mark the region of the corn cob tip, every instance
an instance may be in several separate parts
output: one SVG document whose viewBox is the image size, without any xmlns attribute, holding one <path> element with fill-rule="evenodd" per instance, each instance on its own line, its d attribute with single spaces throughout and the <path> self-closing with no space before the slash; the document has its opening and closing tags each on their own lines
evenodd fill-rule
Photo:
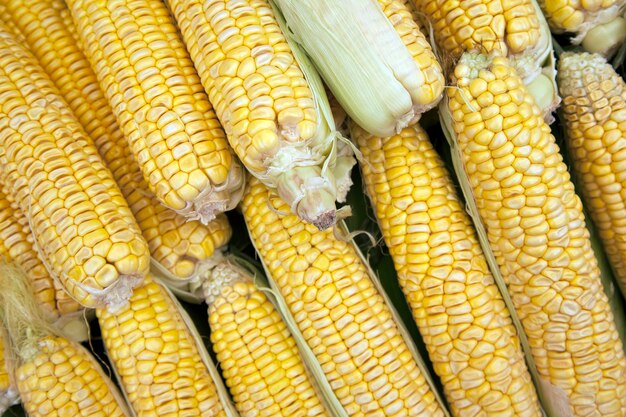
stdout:
<svg viewBox="0 0 626 417">
<path fill-rule="evenodd" d="M 205 301 L 209 307 L 214 303 L 216 299 L 222 295 L 222 288 L 232 286 L 234 283 L 252 281 L 250 274 L 246 272 L 243 268 L 225 259 L 221 263 L 217 265 L 212 269 L 208 278 L 203 283 L 202 288 Z"/>
<path fill-rule="evenodd" d="M 144 280 L 144 275 L 134 274 L 129 275 L 120 275 L 119 280 L 109 287 L 104 290 L 97 290 L 83 286 L 81 286 L 82 288 L 96 299 L 98 306 L 104 306 L 109 312 L 114 313 L 119 311 L 126 306 L 133 293 L 133 289 L 139 286 Z M 81 285 L 76 282 L 77 287 Z"/>
<path fill-rule="evenodd" d="M 582 46 L 586 51 L 600 54 L 607 58 L 612 57 L 626 40 L 626 20 L 622 17 L 618 17 L 608 22 L 601 24 L 595 26 L 588 31 L 582 40 Z"/>
<path fill-rule="evenodd" d="M 293 213 L 298 215 L 304 221 L 314 225 L 320 230 L 324 230 L 333 226 L 337 220 L 337 211 L 335 205 L 337 194 L 336 184 L 333 174 L 329 172 L 323 173 L 320 166 L 297 166 L 279 175 L 277 183 L 277 190 L 280 197 L 289 204 Z"/>
</svg>

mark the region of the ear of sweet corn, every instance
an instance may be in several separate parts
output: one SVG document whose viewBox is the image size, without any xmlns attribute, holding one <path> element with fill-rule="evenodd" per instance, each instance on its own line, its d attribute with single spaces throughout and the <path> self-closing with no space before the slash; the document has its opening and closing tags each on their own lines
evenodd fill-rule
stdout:
<svg viewBox="0 0 626 417">
<path fill-rule="evenodd" d="M 549 128 L 542 120 L 539 109 L 506 58 L 470 52 L 463 55 L 455 70 L 453 83 L 457 88 L 449 90 L 447 107 L 442 107 L 442 116 L 452 145 L 459 156 L 458 172 L 471 207 L 489 245 L 484 246 L 486 253 L 491 253 L 507 286 L 517 313 L 522 322 L 539 376 L 546 408 L 553 416 L 622 416 L 626 411 L 626 362 L 609 301 L 604 291 L 596 258 L 592 249 L 580 199 L 576 195 L 567 170 Z"/>
<path fill-rule="evenodd" d="M 105 416 L 115 417 L 131 417 L 123 399 L 110 379 L 106 376 L 98 363 L 85 348 L 58 335 L 56 330 L 47 323 L 45 317 L 33 296 L 28 284 L 28 278 L 16 267 L 3 264 L 0 267 L 0 282 L 3 290 L 0 294 L 0 317 L 7 331 L 6 351 L 11 357 L 9 371 L 14 375 L 23 406 L 28 416 L 37 417 Z"/>
<path fill-rule="evenodd" d="M 209 278 L 202 286 L 209 309 L 209 323 L 211 327 L 211 340 L 226 382 L 234 399 L 236 407 L 242 416 L 256 415 L 269 417 L 330 416 L 317 393 L 298 351 L 298 347 L 281 316 L 267 296 L 257 287 L 249 273 L 242 268 L 227 261 L 215 267 Z"/>
<path fill-rule="evenodd" d="M 11 15 L 7 8 L 6 4 L 3 1 L 0 5 L 0 20 L 11 33 L 12 33 L 21 43 L 24 39 L 22 35 L 17 27 L 14 23 Z"/>
<path fill-rule="evenodd" d="M 282 295 L 292 317 L 309 347 L 315 355 L 325 375 L 326 380 L 348 416 L 368 415 L 405 416 L 442 416 L 446 414 L 435 393 L 427 381 L 428 375 L 418 364 L 415 351 L 410 348 L 389 306 L 372 279 L 369 271 L 354 246 L 333 236 L 332 231 L 321 232 L 292 215 L 280 216 L 267 204 L 271 192 L 257 180 L 251 178 L 241 205 L 254 244 L 268 272 L 273 287 Z M 281 213 L 288 207 L 284 202 L 274 199 L 269 202 Z"/>
<path fill-rule="evenodd" d="M 208 222 L 219 213 L 233 208 L 238 201 L 243 184 L 243 174 L 239 165 L 232 155 L 223 132 L 198 79 L 197 74 L 164 3 L 159 0 L 149 0 L 128 2 L 121 0 L 102 0 L 94 1 L 72 0 L 67 2 L 76 26 L 81 46 L 93 68 L 135 158 L 148 185 L 160 201 L 170 208 L 192 218 Z"/>
<path fill-rule="evenodd" d="M 4 190 L 9 191 L 28 220 L 35 237 L 35 245 L 49 271 L 78 302 L 89 307 L 109 305 L 113 309 L 127 300 L 133 287 L 138 284 L 148 269 L 149 257 L 148 248 L 128 207 L 109 171 L 103 164 L 93 144 L 35 58 L 4 28 L 0 28 L 0 97 L 3 104 L 0 110 L 0 175 L 4 184 Z"/>
<path fill-rule="evenodd" d="M 309 55 L 334 95 L 353 119 L 370 132 L 388 137 L 418 118 L 425 111 L 435 106 L 441 98 L 444 83 L 441 68 L 424 36 L 412 18 L 408 4 L 401 0 L 347 0 L 339 2 L 324 0 L 316 0 L 305 2 L 294 0 L 275 0 L 288 25 L 293 37 Z"/>
<path fill-rule="evenodd" d="M 370 135 L 353 123 L 352 136 L 363 156 L 361 167 L 364 182 L 385 240 L 398 272 L 399 283 L 409 303 L 436 372 L 442 381 L 453 416 L 473 415 L 496 416 L 502 415 L 541 416 L 540 408 L 515 328 L 483 255 L 470 220 L 459 201 L 448 173 L 420 125 L 409 126 L 397 135 L 384 139 Z"/>
<path fill-rule="evenodd" d="M 237 417 L 227 400 L 227 395 L 218 375 L 209 358 L 203 351 L 202 341 L 193 333 L 179 306 L 168 291 L 148 275 L 143 286 L 136 289 L 127 307 L 114 314 L 99 308 L 97 314 L 105 346 L 125 393 L 137 417 L 158 417 L 197 416 Z"/>
<path fill-rule="evenodd" d="M 590 1 L 568 0 L 538 0 L 545 14 L 547 20 L 553 32 L 558 33 L 568 32 L 576 35 L 571 39 L 574 44 L 582 44 L 583 48 L 590 52 L 597 52 L 609 58 L 619 48 L 626 38 L 626 21 L 623 16 L 626 6 L 626 0 L 596 0 Z"/>
<path fill-rule="evenodd" d="M 604 247 L 622 291 L 626 295 L 626 230 L 623 223 L 626 210 L 626 202 L 623 191 L 626 186 L 622 164 L 626 167 L 623 148 L 626 143 L 626 127 L 623 122 L 626 117 L 626 86 L 623 80 L 606 60 L 597 54 L 579 53 L 564 53 L 559 60 L 559 88 L 564 99 L 562 113 L 566 128 L 566 142 L 574 161 L 575 172 L 582 186 L 582 191 L 594 223 L 603 241 Z"/>
<path fill-rule="evenodd" d="M 148 187 L 108 103 L 98 83 L 96 76 L 87 59 L 76 42 L 77 33 L 68 9 L 63 0 L 10 0 L 6 4 L 14 22 L 25 35 L 25 41 L 51 78 L 95 144 L 100 154 L 112 173 L 127 201 L 148 243 L 153 262 L 172 277 L 186 279 L 196 276 L 217 249 L 226 244 L 231 233 L 227 219 L 221 214 L 206 225 L 196 220 L 190 220 L 162 205 Z"/>
<path fill-rule="evenodd" d="M 281 29 L 282 21 L 274 12 L 267 0 L 256 0 L 248 2 L 184 0 L 168 0 L 169 5 L 176 19 L 204 86 L 234 150 L 251 173 L 277 192 L 298 216 L 322 229 L 332 226 L 337 218 L 335 203 L 337 196 L 332 169 L 335 164 L 336 140 L 337 135 L 321 80 L 302 52 L 285 38 Z"/>
<path fill-rule="evenodd" d="M 7 261 L 15 262 L 27 274 L 34 292 L 35 298 L 50 320 L 60 319 L 64 316 L 74 316 L 78 318 L 82 317 L 82 309 L 79 303 L 72 299 L 50 275 L 41 261 L 36 250 L 33 246 L 33 237 L 28 224 L 28 220 L 16 205 L 11 203 L 5 194 L 0 191 L 0 257 L 5 257 Z"/>
<path fill-rule="evenodd" d="M 529 88 L 548 119 L 552 121 L 550 114 L 558 106 L 559 100 L 555 77 L 554 63 L 550 30 L 538 4 L 533 0 L 486 0 L 482 1 L 412 0 L 418 11 L 427 18 L 426 27 L 432 28 L 437 45 L 449 62 L 455 63 L 464 50 L 479 49 L 485 52 L 497 51 L 509 57 Z"/>
<path fill-rule="evenodd" d="M 3 329 L 0 327 L 0 414 L 2 414 L 11 406 L 19 402 L 19 395 L 14 380 L 8 372 L 5 353 L 5 345 L 6 335 Z"/>
</svg>

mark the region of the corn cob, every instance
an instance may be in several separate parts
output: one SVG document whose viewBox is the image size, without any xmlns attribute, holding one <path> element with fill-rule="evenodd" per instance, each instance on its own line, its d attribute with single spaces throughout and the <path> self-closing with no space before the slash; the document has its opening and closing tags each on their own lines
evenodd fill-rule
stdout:
<svg viewBox="0 0 626 417">
<path fill-rule="evenodd" d="M 534 360 L 541 379 L 542 386 L 561 411 L 558 415 L 581 416 L 623 416 L 626 412 L 626 362 L 612 312 L 600 278 L 600 273 L 585 223 L 582 207 L 549 127 L 543 122 L 538 108 L 507 59 L 493 54 L 465 53 L 454 71 L 453 84 L 457 87 L 448 91 L 449 107 L 444 112 L 444 121 L 456 135 L 453 143 L 457 144 L 480 218 L 484 224 L 490 245 L 528 338 Z"/>
<path fill-rule="evenodd" d="M 257 180 L 251 178 L 241 204 L 243 213 L 254 244 L 286 302 L 306 341 L 315 354 L 335 394 L 349 416 L 373 415 L 400 416 L 443 416 L 443 411 L 400 333 L 389 308 L 369 277 L 367 268 L 360 260 L 354 248 L 347 242 L 334 238 L 332 231 L 321 232 L 292 215 L 280 217 L 268 204 L 271 192 Z M 285 202 L 273 200 L 274 209 L 284 212 L 288 207 Z"/>
<path fill-rule="evenodd" d="M 4 289 L 0 293 L 0 317 L 6 326 L 8 337 L 7 346 L 15 360 L 9 372 L 13 372 L 25 412 L 31 417 L 115 417 L 130 416 L 122 397 L 96 361 L 85 348 L 58 335 L 55 329 L 48 324 L 31 293 L 26 276 L 17 268 L 5 264 L 0 267 L 0 286 Z"/>
<path fill-rule="evenodd" d="M 363 157 L 362 171 L 364 182 L 386 242 L 398 272 L 398 279 L 420 330 L 436 372 L 442 381 L 454 416 L 498 415 L 541 416 L 539 404 L 511 318 L 488 268 L 470 221 L 457 197 L 450 177 L 423 130 L 417 125 L 406 128 L 396 136 L 383 139 L 368 134 L 354 124 L 351 130 Z"/>
<path fill-rule="evenodd" d="M 118 373 L 122 386 L 137 417 L 148 417 L 207 416 L 222 417 L 226 416 L 217 394 L 216 386 L 199 354 L 195 340 L 170 296 L 148 275 L 143 285 L 135 290 L 128 306 L 116 314 L 99 308 L 96 312 L 107 352 Z"/>
<path fill-rule="evenodd" d="M 558 33 L 569 32 L 577 35 L 571 40 L 576 44 L 581 44 L 587 51 L 600 53 L 606 56 L 611 56 L 620 46 L 626 38 L 626 21 L 623 16 L 626 5 L 626 0 L 597 0 L 591 1 L 569 0 L 538 0 L 543 10 L 547 20 L 553 32 Z"/>
<path fill-rule="evenodd" d="M 280 196 L 288 202 L 294 213 L 323 230 L 336 222 L 335 202 L 337 193 L 331 172 L 323 168 L 332 153 L 335 142 L 334 126 L 326 113 L 328 105 L 323 91 L 315 90 L 316 73 L 306 73 L 306 67 L 301 67 L 283 34 L 267 0 L 255 0 L 247 2 L 184 0 L 168 0 L 169 4 L 206 90 L 234 150 L 248 170 L 270 187 L 275 188 Z"/>
<path fill-rule="evenodd" d="M 0 415 L 4 413 L 11 406 L 19 402 L 19 395 L 12 379 L 8 372 L 5 354 L 5 341 L 6 336 L 3 329 L 0 329 L 0 403 Z"/>
<path fill-rule="evenodd" d="M 300 417 L 327 416 L 328 414 L 308 376 L 294 340 L 274 305 L 254 283 L 247 272 L 229 262 L 224 262 L 214 268 L 210 279 L 203 284 L 203 290 L 209 309 L 209 321 L 211 328 L 211 340 L 225 379 L 234 399 L 236 407 L 242 416 Z"/>
<path fill-rule="evenodd" d="M 552 46 L 549 28 L 535 0 L 476 0 L 472 1 L 448 0 L 412 0 L 418 11 L 428 19 L 428 23 L 434 33 L 437 44 L 444 54 L 449 56 L 448 62 L 455 63 L 464 50 L 480 49 L 486 52 L 497 51 L 509 57 L 543 110 L 548 120 L 552 120 L 550 115 L 559 102 L 552 66 Z"/>
<path fill-rule="evenodd" d="M 0 191 L 0 257 L 6 257 L 6 260 L 14 262 L 25 272 L 29 279 L 34 292 L 35 299 L 47 315 L 50 320 L 56 320 L 63 316 L 81 312 L 81 306 L 74 300 L 53 280 L 40 259 L 33 245 L 33 237 L 28 225 L 28 221 L 19 208 L 13 206 L 5 194 Z"/>
<path fill-rule="evenodd" d="M 198 273 L 213 254 L 214 250 L 226 244 L 231 233 L 227 219 L 221 214 L 206 226 L 198 221 L 186 221 L 185 217 L 163 206 L 149 190 L 127 142 L 118 126 L 110 106 L 101 90 L 94 72 L 75 40 L 78 36 L 67 7 L 62 0 L 8 0 L 7 6 L 16 24 L 24 34 L 28 45 L 57 86 L 83 126 L 94 142 L 101 156 L 110 169 L 129 205 L 147 241 L 153 260 L 167 271 L 169 275 L 180 278 L 189 278 Z"/>
<path fill-rule="evenodd" d="M 164 3 L 159 0 L 126 1 L 122 0 L 71 0 L 66 2 L 70 9 L 77 31 L 81 46 L 92 66 L 145 179 L 158 199 L 170 208 L 191 218 L 209 222 L 220 212 L 231 209 L 237 204 L 243 184 L 243 174 L 240 166 L 232 156 L 223 132 L 198 79 L 197 74 Z"/>
<path fill-rule="evenodd" d="M 600 55 L 584 53 L 564 53 L 559 60 L 559 89 L 564 98 L 563 114 L 567 132 L 566 141 L 574 161 L 574 167 L 582 185 L 582 191 L 594 222 L 597 227 L 606 251 L 623 293 L 626 295 L 626 230 L 623 222 L 626 206 L 623 190 L 626 186 L 620 169 L 624 153 L 621 149 L 626 143 L 626 127 L 622 120 L 626 114 L 626 83 Z"/>
<path fill-rule="evenodd" d="M 12 17 L 7 8 L 4 2 L 0 2 L 0 20 L 5 26 L 18 40 L 21 44 L 24 40 L 24 38 L 15 24 L 12 19 Z"/>
<path fill-rule="evenodd" d="M 140 282 L 149 265 L 148 248 L 127 205 L 108 171 L 104 166 L 92 143 L 36 60 L 24 47 L 20 46 L 4 27 L 0 27 L 0 95 L 4 104 L 0 112 L 0 175 L 5 187 L 27 217 L 35 238 L 36 245 L 43 255 L 43 261 L 73 298 L 88 307 L 109 305 L 113 309 L 128 300 L 132 287 Z"/>
</svg>

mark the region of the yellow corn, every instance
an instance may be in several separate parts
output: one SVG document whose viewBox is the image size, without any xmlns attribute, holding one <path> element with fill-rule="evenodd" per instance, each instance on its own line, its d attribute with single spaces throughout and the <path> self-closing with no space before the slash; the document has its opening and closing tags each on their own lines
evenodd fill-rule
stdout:
<svg viewBox="0 0 626 417">
<path fill-rule="evenodd" d="M 322 130 L 314 94 L 278 25 L 268 0 L 203 2 L 199 0 L 170 0 L 169 4 L 176 19 L 206 91 L 227 134 L 229 142 L 245 166 L 258 178 L 277 190 L 301 218 L 323 229 L 335 223 L 335 208 L 336 192 L 333 179 L 322 171 L 323 162 L 330 150 L 327 141 L 331 134 Z"/>
<path fill-rule="evenodd" d="M 538 0 L 545 14 L 547 20 L 553 32 L 558 33 L 569 32 L 577 35 L 571 40 L 576 44 L 582 43 L 583 47 L 590 52 L 597 52 L 608 56 L 613 54 L 620 46 L 626 37 L 626 21 L 623 16 L 626 0 Z"/>
<path fill-rule="evenodd" d="M 626 125 L 622 122 L 626 114 L 626 84 L 606 60 L 597 54 L 579 53 L 565 53 L 560 57 L 558 78 L 560 91 L 564 100 L 562 110 L 566 127 L 566 141 L 574 161 L 574 167 L 582 185 L 582 191 L 594 222 L 604 243 L 604 247 L 622 290 L 626 296 L 626 202 L 624 192 L 626 188 L 626 155 L 622 148 L 626 140 Z"/>
<path fill-rule="evenodd" d="M 362 172 L 364 181 L 387 245 L 398 272 L 398 279 L 420 330 L 435 370 L 442 382 L 454 416 L 541 416 L 539 404 L 511 318 L 490 272 L 475 235 L 471 221 L 459 201 L 448 173 L 425 133 L 418 125 L 406 128 L 396 136 L 384 139 L 370 135 L 353 125 L 353 137 L 363 156 Z"/>
<path fill-rule="evenodd" d="M 170 296 L 148 275 L 143 286 L 136 289 L 127 307 L 114 314 L 102 309 L 96 311 L 107 353 L 116 369 L 125 392 L 137 417 L 155 417 L 204 416 L 225 417 L 214 383 L 200 356 L 196 342 Z"/>
<path fill-rule="evenodd" d="M 413 6 L 409 4 L 409 0 L 377 0 L 388 19 L 394 26 L 411 55 L 424 76 L 424 83 L 420 88 L 419 96 L 420 100 L 419 105 L 423 107 L 419 113 L 434 107 L 440 100 L 442 96 L 445 83 L 442 69 L 434 54 L 428 41 L 413 16 Z"/>
<path fill-rule="evenodd" d="M 165 5 L 161 0 L 126 1 L 122 0 L 71 0 L 66 2 L 70 9 L 82 48 L 95 70 L 97 77 L 145 179 L 158 199 L 170 208 L 191 217 L 207 222 L 213 219 L 217 213 L 233 208 L 239 200 L 243 178 L 240 166 L 232 157 L 223 131 L 202 88 L 196 72 Z"/>
<path fill-rule="evenodd" d="M 234 399 L 236 407 L 242 416 L 279 417 L 301 417 L 328 416 L 306 371 L 294 339 L 274 306 L 262 291 L 258 289 L 249 276 L 238 267 L 225 263 L 219 265 L 212 271 L 211 279 L 204 283 L 204 293 L 209 309 L 209 321 L 211 329 L 211 340 L 225 379 Z"/>
<path fill-rule="evenodd" d="M 0 20 L 11 33 L 22 43 L 24 39 L 18 28 L 13 21 L 11 15 L 8 10 L 6 6 L 3 1 L 0 5 Z"/>
<path fill-rule="evenodd" d="M 77 33 L 69 12 L 63 0 L 8 0 L 6 4 L 16 24 L 25 36 L 27 44 L 50 76 L 94 143 L 121 189 L 148 243 L 152 258 L 175 277 L 188 278 L 195 274 L 213 254 L 215 249 L 228 243 L 231 232 L 226 217 L 220 214 L 206 226 L 198 221 L 186 221 L 185 217 L 163 206 L 149 190 L 127 142 L 118 126 L 110 106 L 100 88 L 96 76 L 87 59 L 76 43 Z"/>
<path fill-rule="evenodd" d="M 149 255 L 147 246 L 129 209 L 110 173 L 103 164 L 94 146 L 34 57 L 2 26 L 0 30 L 0 94 L 2 105 L 0 109 L 0 176 L 21 210 L 27 217 L 37 245 L 49 269 L 75 300 L 88 307 L 108 305 L 113 308 L 127 301 L 133 286 L 139 283 L 149 267 Z"/>
<path fill-rule="evenodd" d="M 3 330 L 1 329 L 0 336 L 0 414 L 2 414 L 10 407 L 18 402 L 19 402 L 19 396 L 15 386 L 8 372 L 5 354 L 5 344 Z"/>
<path fill-rule="evenodd" d="M 0 293 L 0 316 L 7 330 L 6 351 L 10 352 L 15 361 L 9 370 L 14 374 L 16 383 L 26 414 L 31 417 L 130 417 L 127 407 L 117 389 L 103 371 L 100 366 L 87 350 L 76 342 L 72 342 L 56 334 L 56 330 L 48 325 L 44 316 L 32 294 L 28 284 L 28 278 L 18 268 L 3 264 L 0 268 L 0 285 L 3 289 Z"/>
<path fill-rule="evenodd" d="M 6 256 L 8 261 L 13 261 L 27 274 L 34 292 L 35 298 L 50 319 L 55 320 L 66 314 L 76 313 L 81 310 L 80 305 L 67 294 L 50 276 L 33 245 L 33 237 L 29 227 L 28 221 L 19 208 L 13 206 L 5 194 L 0 191 L 0 257 Z"/>
<path fill-rule="evenodd" d="M 626 412 L 626 361 L 611 309 L 600 278 L 600 273 L 585 224 L 581 201 L 576 195 L 565 164 L 548 126 L 544 123 L 539 110 L 514 69 L 506 58 L 478 53 L 465 53 L 454 71 L 453 88 L 448 91 L 450 120 L 446 121 L 452 125 L 476 204 L 494 254 L 528 338 L 543 387 L 558 404 L 565 416 L 624 416 Z"/>
<path fill-rule="evenodd" d="M 336 396 L 344 407 L 349 416 L 375 415 L 396 416 L 443 416 L 441 408 L 403 339 L 388 307 L 369 276 L 367 269 L 350 243 L 334 238 L 332 230 L 321 232 L 292 215 L 280 217 L 268 204 L 271 192 L 257 180 L 251 178 L 241 205 L 253 242 L 285 300 L 300 330 L 319 362 Z M 271 203 L 277 211 L 285 212 L 289 208 L 284 202 L 273 199 Z"/>
</svg>

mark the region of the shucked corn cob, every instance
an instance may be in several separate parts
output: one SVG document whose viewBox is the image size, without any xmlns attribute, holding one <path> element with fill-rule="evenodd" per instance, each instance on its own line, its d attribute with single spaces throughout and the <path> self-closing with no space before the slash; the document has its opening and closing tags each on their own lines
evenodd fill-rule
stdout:
<svg viewBox="0 0 626 417">
<path fill-rule="evenodd" d="M 291 417 L 329 416 L 322 403 L 306 371 L 294 339 L 273 304 L 255 284 L 247 272 L 229 262 L 223 262 L 212 271 L 211 278 L 204 283 L 203 289 L 209 309 L 209 321 L 211 328 L 211 340 L 227 384 L 235 401 L 235 405 L 242 416 Z"/>
<path fill-rule="evenodd" d="M 582 191 L 594 222 L 603 241 L 605 250 L 608 256 L 623 293 L 626 295 L 626 222 L 626 153 L 623 149 L 626 145 L 626 83 L 600 55 L 584 53 L 564 53 L 559 60 L 559 87 L 564 100 L 562 111 L 566 127 L 566 141 L 574 161 L 574 167 L 582 185 Z"/>
<path fill-rule="evenodd" d="M 0 22 L 4 23 L 5 27 L 21 42 L 24 40 L 19 30 L 13 21 L 11 15 L 6 6 L 4 2 L 0 2 Z"/>
<path fill-rule="evenodd" d="M 0 317 L 7 329 L 9 350 L 16 361 L 9 370 L 14 373 L 24 409 L 29 417 L 104 417 L 131 417 L 122 397 L 96 361 L 85 348 L 58 335 L 55 330 L 46 323 L 44 315 L 38 310 L 36 302 L 30 293 L 26 277 L 16 268 L 5 264 L 0 267 L 0 304 L 1 308 Z"/>
<path fill-rule="evenodd" d="M 334 95 L 353 119 L 368 131 L 378 135 L 389 136 L 419 118 L 423 112 L 435 106 L 442 97 L 444 82 L 441 68 L 424 36 L 413 19 L 407 2 L 403 0 L 345 0 L 338 2 L 331 0 L 312 0 L 305 2 L 297 0 L 275 0 L 285 18 L 293 39 L 305 49 Z"/>
<path fill-rule="evenodd" d="M 449 113 L 444 109 L 444 121 L 453 128 L 474 199 L 496 259 L 526 333 L 544 390 L 562 415 L 579 416 L 622 416 L 626 414 L 626 362 L 609 303 L 600 278 L 600 273 L 585 224 L 581 201 L 576 195 L 567 170 L 549 128 L 542 120 L 539 109 L 506 58 L 470 52 L 463 55 L 454 72 L 453 84 L 458 88 L 448 90 Z"/>
<path fill-rule="evenodd" d="M 127 142 L 118 126 L 110 106 L 101 90 L 90 64 L 76 42 L 77 32 L 64 0 L 8 0 L 6 4 L 13 20 L 24 35 L 31 50 L 55 83 L 83 126 L 94 142 L 103 159 L 110 169 L 129 205 L 148 243 L 153 260 L 166 269 L 169 274 L 179 278 L 188 278 L 198 273 L 213 254 L 214 250 L 226 244 L 232 232 L 225 217 L 221 214 L 206 226 L 198 221 L 188 221 L 181 215 L 163 206 L 149 189 Z"/>
<path fill-rule="evenodd" d="M 97 314 L 107 352 L 120 377 L 120 381 L 137 417 L 150 417 L 207 416 L 222 417 L 226 416 L 218 396 L 216 387 L 198 351 L 197 341 L 194 339 L 175 304 L 166 291 L 148 275 L 143 286 L 136 289 L 128 306 L 116 314 L 112 314 L 106 310 L 98 309 Z"/>
<path fill-rule="evenodd" d="M 626 39 L 626 21 L 623 16 L 626 6 L 625 0 L 538 0 L 544 12 L 553 32 L 558 33 L 569 32 L 577 35 L 572 39 L 575 44 L 581 43 L 587 51 L 601 53 L 606 56 L 612 55 Z"/>
<path fill-rule="evenodd" d="M 103 164 L 93 144 L 35 58 L 25 48 L 18 44 L 4 26 L 0 26 L 0 100 L 3 104 L 0 110 L 0 175 L 5 192 L 9 190 L 23 213 L 27 216 L 38 247 L 50 272 L 79 303 L 90 307 L 107 305 L 114 308 L 125 302 L 130 295 L 131 289 L 141 281 L 149 266 L 148 248 L 130 211 L 110 173 Z"/>
<path fill-rule="evenodd" d="M 300 330 L 319 362 L 335 394 L 349 416 L 443 416 L 443 411 L 402 337 L 389 309 L 368 275 L 368 271 L 353 247 L 347 242 L 334 238 L 332 231 L 321 232 L 292 215 L 280 216 L 268 206 L 270 191 L 257 180 L 251 178 L 242 201 L 242 209 L 254 244 L 270 274 L 285 300 Z M 279 211 L 286 211 L 287 205 L 274 199 L 270 203 Z"/>
<path fill-rule="evenodd" d="M 10 203 L 5 194 L 0 191 L 0 258 L 5 257 L 7 261 L 15 262 L 25 272 L 29 279 L 34 292 L 35 299 L 47 315 L 50 320 L 60 319 L 62 316 L 74 313 L 80 313 L 81 309 L 80 305 L 70 297 L 50 275 L 41 261 L 37 252 L 33 245 L 33 237 L 28 224 L 28 220 L 19 209 Z"/>
<path fill-rule="evenodd" d="M 19 395 L 13 381 L 8 372 L 5 351 L 5 339 L 6 335 L 3 329 L 0 328 L 0 414 L 2 414 L 10 407 L 19 401 Z"/>
<path fill-rule="evenodd" d="M 216 118 L 165 4 L 160 0 L 143 0 L 130 2 L 123 0 L 68 0 L 67 4 L 70 8 L 82 48 L 95 71 L 98 79 L 147 183 L 158 199 L 170 208 L 193 218 L 208 222 L 219 213 L 233 208 L 240 198 L 243 179 L 241 168 L 231 154 L 223 131 Z"/>
<path fill-rule="evenodd" d="M 541 416 L 539 404 L 511 318 L 488 268 L 470 221 L 458 199 L 448 173 L 425 133 L 418 125 L 406 128 L 397 135 L 384 139 L 369 135 L 354 124 L 350 131 L 363 156 L 362 170 L 364 182 L 385 240 L 398 272 L 398 278 L 423 338 L 436 372 L 441 379 L 454 416 Z"/>
<path fill-rule="evenodd" d="M 321 84 L 316 75 L 301 65 L 300 55 L 287 42 L 267 0 L 235 1 L 168 0 L 170 7 L 177 21 L 206 91 L 227 134 L 229 142 L 247 169 L 270 187 L 274 188 L 298 216 L 322 229 L 329 227 L 336 222 L 335 202 L 337 195 L 332 170 L 336 133 Z"/>
</svg>

